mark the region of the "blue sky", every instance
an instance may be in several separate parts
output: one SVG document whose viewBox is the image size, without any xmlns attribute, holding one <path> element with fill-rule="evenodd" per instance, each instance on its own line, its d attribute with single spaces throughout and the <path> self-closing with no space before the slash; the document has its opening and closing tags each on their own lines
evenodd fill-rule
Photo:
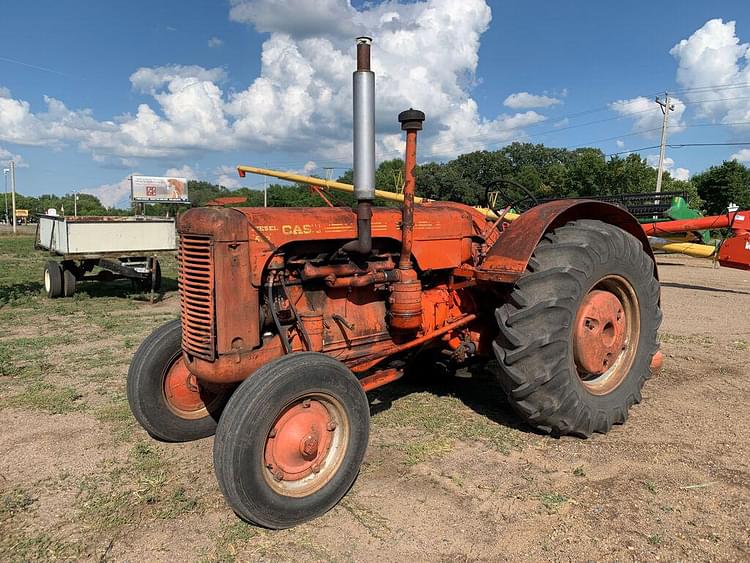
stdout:
<svg viewBox="0 0 750 563">
<path fill-rule="evenodd" d="M 0 160 L 17 159 L 19 192 L 27 194 L 63 193 L 76 189 L 93 192 L 109 203 L 125 203 L 127 175 L 179 173 L 228 185 L 262 185 L 262 178 L 251 177 L 241 182 L 230 169 L 237 164 L 255 164 L 320 174 L 325 166 L 344 168 L 350 166 L 350 85 L 354 36 L 365 32 L 374 35 L 373 55 L 378 84 L 378 153 L 381 158 L 398 157 L 402 147 L 396 113 L 412 105 L 426 112 L 428 122 L 420 146 L 421 160 L 449 158 L 458 153 L 520 140 L 566 147 L 594 145 L 608 154 L 657 144 L 660 114 L 652 96 L 665 90 L 676 92 L 670 143 L 750 142 L 750 50 L 750 2 L 685 2 L 673 5 L 662 18 L 653 3 L 491 1 L 480 0 L 367 3 L 337 0 L 127 1 L 43 1 L 5 3 L 0 22 Z M 732 157 L 750 162 L 749 145 L 668 149 L 673 174 L 684 177 Z"/>
</svg>

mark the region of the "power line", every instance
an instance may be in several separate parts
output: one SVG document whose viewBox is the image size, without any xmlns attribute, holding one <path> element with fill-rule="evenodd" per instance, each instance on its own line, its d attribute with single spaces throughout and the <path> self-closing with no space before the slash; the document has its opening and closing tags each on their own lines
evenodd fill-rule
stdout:
<svg viewBox="0 0 750 563">
<path fill-rule="evenodd" d="M 746 142 L 709 142 L 687 143 L 674 143 L 665 145 L 666 147 L 673 148 L 705 147 L 716 146 L 750 146 L 750 141 Z M 660 145 L 654 145 L 627 150 L 607 154 L 604 156 L 608 157 L 641 152 L 642 151 L 654 149 L 660 147 Z"/>
</svg>

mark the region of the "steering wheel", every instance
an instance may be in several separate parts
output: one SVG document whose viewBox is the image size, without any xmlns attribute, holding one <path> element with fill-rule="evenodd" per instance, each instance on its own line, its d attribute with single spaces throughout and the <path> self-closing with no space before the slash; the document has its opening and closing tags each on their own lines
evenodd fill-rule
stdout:
<svg viewBox="0 0 750 563">
<path fill-rule="evenodd" d="M 513 180 L 505 178 L 499 178 L 489 183 L 485 188 L 485 200 L 488 208 L 498 216 L 502 215 L 502 210 L 506 208 L 513 209 L 519 212 L 524 211 L 534 206 L 538 205 L 538 200 L 530 190 L 521 184 Z M 497 192 L 498 196 L 494 203 L 490 197 L 490 194 L 493 189 Z M 500 212 L 495 208 L 501 208 Z"/>
</svg>

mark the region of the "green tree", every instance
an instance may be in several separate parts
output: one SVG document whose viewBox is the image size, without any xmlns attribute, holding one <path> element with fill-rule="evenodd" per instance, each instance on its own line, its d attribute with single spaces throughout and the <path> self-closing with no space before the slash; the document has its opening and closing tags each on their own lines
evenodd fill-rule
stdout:
<svg viewBox="0 0 750 563">
<path fill-rule="evenodd" d="M 697 189 L 698 194 L 705 202 L 706 211 L 710 214 L 717 214 L 725 212 L 729 204 L 736 204 L 742 209 L 750 209 L 750 169 L 733 159 L 732 161 L 724 161 L 720 166 L 713 166 L 701 173 L 694 176 L 692 180 Z"/>
</svg>

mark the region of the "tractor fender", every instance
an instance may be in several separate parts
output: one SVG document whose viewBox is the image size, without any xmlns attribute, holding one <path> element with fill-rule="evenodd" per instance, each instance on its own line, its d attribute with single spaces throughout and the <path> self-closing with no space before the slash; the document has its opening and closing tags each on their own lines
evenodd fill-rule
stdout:
<svg viewBox="0 0 750 563">
<path fill-rule="evenodd" d="M 636 237 L 641 243 L 645 251 L 654 262 L 654 275 L 658 278 L 654 256 L 645 233 L 637 219 L 624 209 L 611 204 L 599 201 L 582 199 L 564 199 L 541 204 L 522 214 L 508 226 L 501 234 L 477 269 L 477 277 L 484 280 L 511 283 L 515 282 L 526 270 L 528 262 L 545 233 L 568 222 L 581 219 L 596 219 L 619 227 Z"/>
</svg>

